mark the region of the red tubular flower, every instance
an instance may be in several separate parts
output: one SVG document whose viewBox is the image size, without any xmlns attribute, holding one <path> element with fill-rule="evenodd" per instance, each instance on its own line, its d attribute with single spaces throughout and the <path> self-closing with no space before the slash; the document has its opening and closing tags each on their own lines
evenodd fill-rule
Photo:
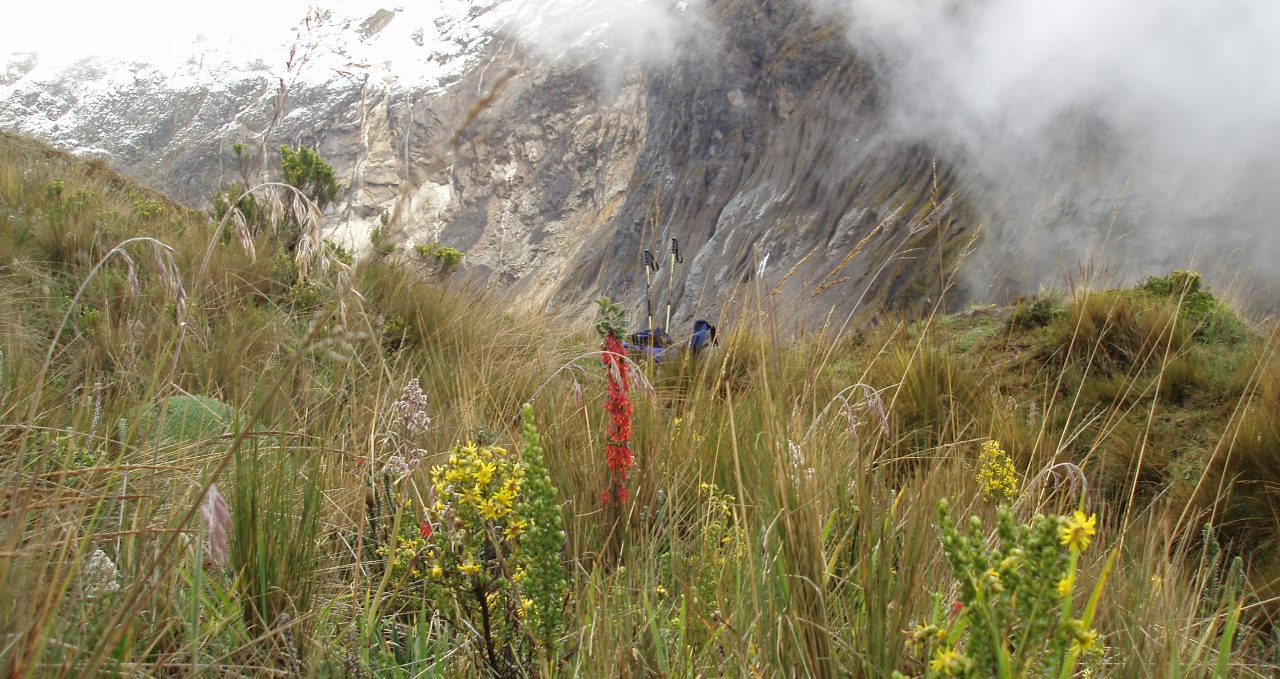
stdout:
<svg viewBox="0 0 1280 679">
<path fill-rule="evenodd" d="M 633 459 L 630 449 L 632 406 L 626 395 L 629 389 L 628 368 L 622 342 L 612 332 L 603 339 L 603 360 L 607 373 L 608 396 L 605 403 L 605 410 L 610 420 L 606 428 L 606 461 L 610 474 L 610 487 L 601 495 L 605 505 L 614 497 L 621 504 L 628 500 L 627 483 L 629 472 L 633 465 Z"/>
<path fill-rule="evenodd" d="M 426 520 L 420 521 L 420 533 L 421 537 L 426 538 L 430 538 L 433 533 L 433 528 L 430 522 Z"/>
</svg>

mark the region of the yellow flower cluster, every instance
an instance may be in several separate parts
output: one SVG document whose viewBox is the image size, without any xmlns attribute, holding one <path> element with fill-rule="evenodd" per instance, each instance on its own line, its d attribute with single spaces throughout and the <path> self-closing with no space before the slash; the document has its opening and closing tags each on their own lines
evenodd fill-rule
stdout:
<svg viewBox="0 0 1280 679">
<path fill-rule="evenodd" d="M 446 573 L 460 573 L 465 576 L 488 578 L 502 571 L 491 552 L 493 539 L 504 541 L 503 549 L 510 557 L 515 543 L 529 528 L 528 520 L 517 511 L 525 479 L 520 457 L 499 446 L 479 446 L 469 443 L 453 450 L 445 464 L 433 467 L 431 475 L 437 499 L 429 515 L 448 535 L 444 557 Z"/>
<path fill-rule="evenodd" d="M 935 624 L 920 623 L 916 625 L 907 638 L 908 647 L 915 654 L 924 653 L 932 644 L 946 641 L 948 636 L 948 630 Z"/>
<path fill-rule="evenodd" d="M 467 446 L 458 448 L 450 457 L 447 464 L 434 467 L 431 473 L 439 500 L 435 509 L 441 512 L 447 504 L 464 517 L 470 510 L 474 510 L 484 522 L 499 522 L 510 514 L 520 492 L 523 476 L 518 460 L 505 449 L 493 446 L 479 447 L 470 442 Z M 513 520 L 505 526 L 506 538 L 515 538 L 527 527 L 522 520 Z"/>
<path fill-rule="evenodd" d="M 988 440 L 982 444 L 979 455 L 977 478 L 985 499 L 995 499 L 1008 502 L 1014 500 L 1018 493 L 1019 483 L 1015 467 L 1009 454 L 1001 448 L 998 440 Z"/>
</svg>

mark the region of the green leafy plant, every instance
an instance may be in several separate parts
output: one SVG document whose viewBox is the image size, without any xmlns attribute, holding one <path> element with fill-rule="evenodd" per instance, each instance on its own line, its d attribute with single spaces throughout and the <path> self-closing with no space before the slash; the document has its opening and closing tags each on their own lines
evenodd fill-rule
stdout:
<svg viewBox="0 0 1280 679">
<path fill-rule="evenodd" d="M 544 460 L 541 438 L 534 421 L 532 406 L 526 403 L 522 410 L 522 428 L 525 445 L 521 454 L 525 477 L 524 490 L 515 513 L 529 525 L 527 531 L 520 541 L 525 577 L 521 587 L 529 603 L 528 627 L 546 661 L 554 658 L 558 642 L 566 623 L 564 612 L 568 588 L 561 560 L 565 537 L 557 494 Z"/>
<path fill-rule="evenodd" d="M 369 232 L 369 240 L 371 248 L 375 256 L 385 257 L 395 252 L 396 246 L 396 242 L 388 235 L 386 223 L 384 225 L 372 227 Z"/>
<path fill-rule="evenodd" d="M 1078 511 L 1069 517 L 1039 514 L 1026 524 L 1016 524 L 1011 512 L 1003 505 L 998 513 L 994 542 L 988 538 L 978 517 L 972 517 L 963 529 L 952 522 L 948 503 L 941 501 L 937 510 L 943 548 L 957 581 L 959 598 L 949 609 L 940 605 L 941 598 L 935 598 L 933 620 L 916 628 L 912 636 L 926 668 L 925 677 L 997 677 L 1001 679 L 1040 676 L 1071 677 L 1079 658 L 1094 649 L 1099 634 L 1090 627 L 1106 575 L 1100 579 L 1082 616 L 1074 617 L 1072 603 L 1079 553 L 1089 545 L 1095 532 L 1096 518 Z"/>
<path fill-rule="evenodd" d="M 626 313 L 622 306 L 605 297 L 596 301 L 599 316 L 596 325 L 597 334 L 602 338 L 611 336 L 620 339 L 626 336 L 627 326 Z"/>
</svg>

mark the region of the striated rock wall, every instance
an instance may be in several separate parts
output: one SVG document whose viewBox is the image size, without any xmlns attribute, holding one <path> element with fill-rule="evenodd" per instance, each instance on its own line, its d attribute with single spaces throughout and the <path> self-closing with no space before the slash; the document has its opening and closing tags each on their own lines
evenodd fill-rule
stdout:
<svg viewBox="0 0 1280 679">
<path fill-rule="evenodd" d="M 633 68 L 603 79 L 592 62 L 539 62 L 508 43 L 489 52 L 486 62 L 446 95 L 454 103 L 433 108 L 442 124 L 424 147 L 441 153 L 441 170 L 415 177 L 414 207 L 403 214 L 409 234 L 464 249 L 473 268 L 515 288 L 529 304 L 591 313 L 590 300 L 605 294 L 643 313 L 645 282 L 642 250 L 651 249 L 663 266 L 652 282 L 659 319 L 669 297 L 681 324 L 699 316 L 715 317 L 752 291 L 771 292 L 803 320 L 817 320 L 835 309 L 844 314 L 861 302 L 921 303 L 938 289 L 939 243 L 949 271 L 973 221 L 965 200 L 926 148 L 884 142 L 876 132 L 883 126 L 874 78 L 834 29 L 815 20 L 804 3 L 722 1 L 714 5 L 725 39 L 711 51 L 691 48 L 667 67 Z M 480 97 L 502 72 L 514 74 L 451 148 L 444 141 L 466 119 L 468 97 Z M 679 239 L 683 257 L 671 288 L 667 245 L 672 237 Z M 428 157 L 414 167 L 432 167 Z"/>
</svg>

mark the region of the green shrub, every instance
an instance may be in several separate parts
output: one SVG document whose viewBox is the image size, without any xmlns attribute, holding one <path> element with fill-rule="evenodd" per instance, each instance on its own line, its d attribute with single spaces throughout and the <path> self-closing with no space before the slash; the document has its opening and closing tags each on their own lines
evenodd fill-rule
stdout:
<svg viewBox="0 0 1280 679">
<path fill-rule="evenodd" d="M 309 198 L 322 210 L 338 198 L 339 188 L 334 170 L 314 149 L 300 145 L 296 150 L 282 144 L 280 148 L 281 156 L 281 168 L 285 182 L 298 189 Z"/>
<path fill-rule="evenodd" d="M 1176 270 L 1165 276 L 1148 278 L 1137 290 L 1156 298 L 1168 300 L 1177 304 L 1180 316 L 1195 324 L 1197 339 L 1210 343 L 1234 343 L 1247 336 L 1247 327 L 1241 318 L 1204 288 L 1200 274 L 1192 271 Z"/>
<path fill-rule="evenodd" d="M 354 258 L 351 252 L 346 248 L 340 244 L 335 242 L 330 239 L 324 239 L 323 243 L 327 251 L 333 255 L 337 260 L 349 266 L 353 265 Z"/>
<path fill-rule="evenodd" d="M 369 237 L 370 246 L 375 256 L 386 256 L 395 252 L 396 246 L 395 242 L 387 235 L 386 225 L 370 228 Z"/>
<path fill-rule="evenodd" d="M 1200 273 L 1178 269 L 1165 276 L 1159 277 L 1150 277 L 1142 284 L 1141 288 L 1156 295 L 1165 296 L 1194 296 L 1201 293 L 1202 279 Z"/>
<path fill-rule="evenodd" d="M 1066 311 L 1056 298 L 1044 295 L 1021 300 L 1016 304 L 1009 321 L 1011 328 L 1019 330 L 1032 330 L 1047 326 Z"/>
<path fill-rule="evenodd" d="M 450 247 L 437 243 L 419 244 L 414 246 L 414 251 L 426 260 L 435 264 L 444 274 L 454 271 L 462 264 L 465 253 Z"/>
</svg>

